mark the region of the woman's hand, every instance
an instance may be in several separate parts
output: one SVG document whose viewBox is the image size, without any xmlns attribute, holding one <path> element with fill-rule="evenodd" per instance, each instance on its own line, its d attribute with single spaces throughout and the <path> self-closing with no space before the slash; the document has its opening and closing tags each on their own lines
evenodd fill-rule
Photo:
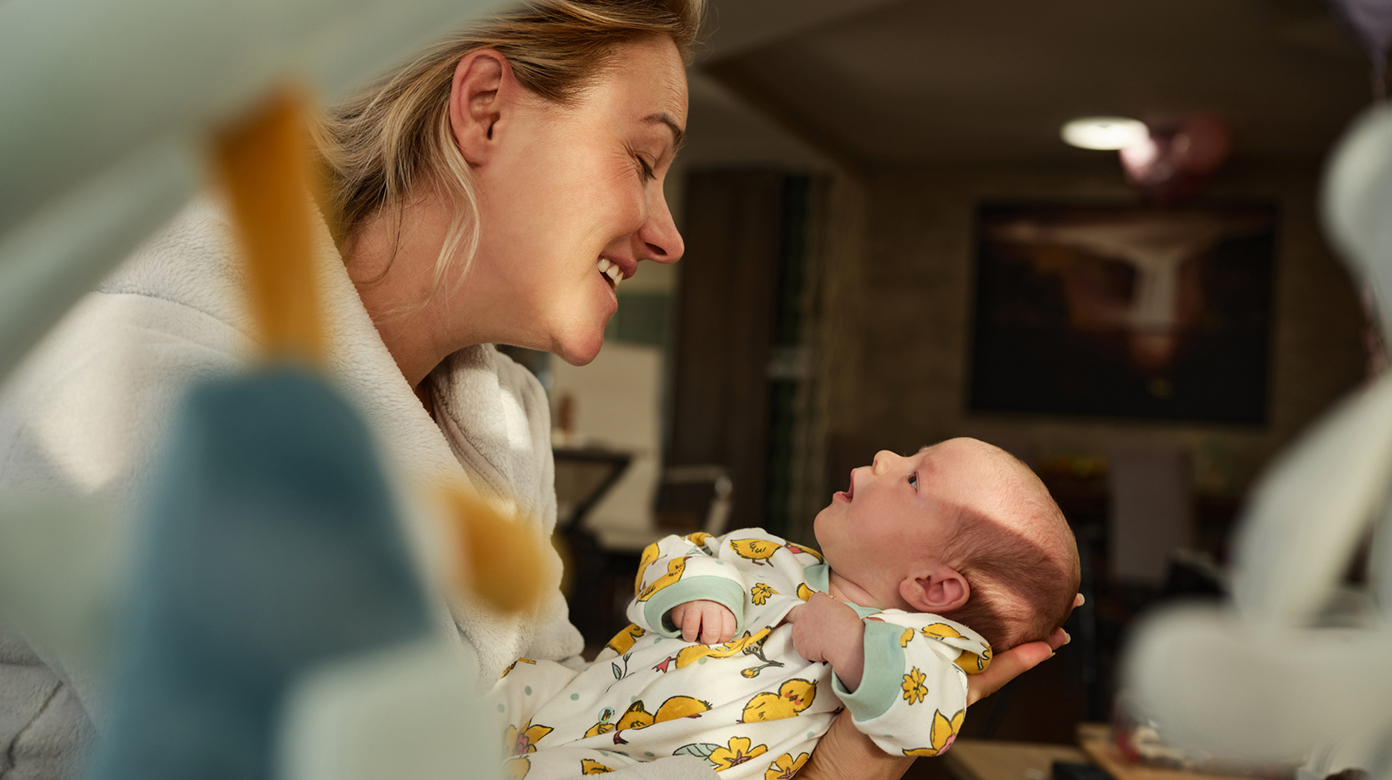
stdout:
<svg viewBox="0 0 1392 780">
<path fill-rule="evenodd" d="M 799 780 L 898 780 L 913 763 L 914 758 L 887 754 L 865 735 L 856 729 L 851 718 L 843 712 L 844 717 L 838 716 L 814 749 L 808 762 L 798 774 Z"/>
<path fill-rule="evenodd" d="M 969 706 L 995 692 L 1016 677 L 1051 657 L 1058 648 L 1068 643 L 1072 638 L 1060 627 L 1047 639 L 1017 646 L 994 657 L 987 669 L 982 673 L 968 676 L 968 702 Z M 1073 608 L 1081 607 L 1085 602 L 1084 596 L 1080 593 L 1075 596 Z"/>
<path fill-rule="evenodd" d="M 967 702 L 969 706 L 997 691 L 1014 678 L 1053 656 L 1055 650 L 1070 641 L 1068 634 L 1061 628 L 1046 640 L 1033 642 L 1017 646 L 994 657 L 985 672 L 968 676 L 968 693 Z"/>
</svg>

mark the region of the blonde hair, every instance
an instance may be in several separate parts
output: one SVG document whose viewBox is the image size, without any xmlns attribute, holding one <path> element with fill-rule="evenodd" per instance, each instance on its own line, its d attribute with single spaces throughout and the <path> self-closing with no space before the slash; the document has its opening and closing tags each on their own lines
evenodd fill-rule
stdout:
<svg viewBox="0 0 1392 780">
<path fill-rule="evenodd" d="M 397 228 L 392 241 L 398 240 L 403 205 L 426 192 L 446 197 L 454 209 L 453 224 L 437 258 L 432 291 L 438 290 L 452 263 L 462 261 L 466 273 L 479 243 L 479 215 L 472 174 L 454 140 L 449 117 L 450 90 L 457 63 L 472 50 L 494 48 L 507 59 L 520 85 L 541 98 L 563 105 L 571 104 L 601 75 L 620 45 L 647 36 L 664 36 L 675 42 L 687 65 L 705 0 L 544 0 L 485 21 L 436 46 L 368 90 L 334 109 L 315 129 L 315 141 L 322 164 L 325 204 L 335 241 L 345 250 L 367 221 L 379 215 L 393 215 Z"/>
</svg>

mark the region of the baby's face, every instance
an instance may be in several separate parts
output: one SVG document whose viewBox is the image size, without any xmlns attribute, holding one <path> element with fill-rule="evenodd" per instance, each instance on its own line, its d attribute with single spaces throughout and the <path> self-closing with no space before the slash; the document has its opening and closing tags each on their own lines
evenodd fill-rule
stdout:
<svg viewBox="0 0 1392 780">
<path fill-rule="evenodd" d="M 817 515 L 813 529 L 830 568 L 867 588 L 895 586 L 911 561 L 942 550 L 956 533 L 957 519 L 964 510 L 977 511 L 991 503 L 988 492 L 1000 482 L 992 477 L 1001 466 L 983 443 L 970 439 L 952 439 L 905 457 L 884 450 L 877 454 L 872 465 L 852 470 L 849 489 L 835 493 L 830 504 Z"/>
</svg>

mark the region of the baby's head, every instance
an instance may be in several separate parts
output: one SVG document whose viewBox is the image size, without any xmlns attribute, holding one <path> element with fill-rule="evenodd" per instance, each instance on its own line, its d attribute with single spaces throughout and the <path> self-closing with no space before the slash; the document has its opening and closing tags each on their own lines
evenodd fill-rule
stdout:
<svg viewBox="0 0 1392 780">
<path fill-rule="evenodd" d="M 1080 582 L 1079 558 L 1071 530 L 1043 484 L 1025 465 L 1001 449 L 974 439 L 960 438 L 939 443 L 907 458 L 881 451 L 872 465 L 852 471 L 850 490 L 838 493 L 816 519 L 815 533 L 838 587 L 857 591 L 866 602 L 941 615 L 965 624 L 983 635 L 997 651 L 1048 636 L 1068 618 Z"/>
</svg>

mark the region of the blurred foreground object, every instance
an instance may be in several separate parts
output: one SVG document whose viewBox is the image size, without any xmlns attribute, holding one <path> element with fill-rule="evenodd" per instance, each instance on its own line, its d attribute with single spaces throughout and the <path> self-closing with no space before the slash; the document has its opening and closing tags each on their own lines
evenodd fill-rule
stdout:
<svg viewBox="0 0 1392 780">
<path fill-rule="evenodd" d="M 311 118 L 303 97 L 283 90 L 273 93 L 256 112 L 215 135 L 214 154 L 221 183 L 226 192 L 238 243 L 243 249 L 249 300 L 259 332 L 256 337 L 266 358 L 273 360 L 296 360 L 314 365 L 323 364 L 327 351 L 315 265 L 311 208 L 312 165 L 308 143 Z"/>
<path fill-rule="evenodd" d="M 261 375 L 206 384 L 192 391 L 177 426 L 143 531 L 126 621 L 119 627 L 112 704 L 91 777 L 98 778 L 263 778 L 271 775 L 278 711 L 287 688 L 311 666 L 337 658 L 430 637 L 432 625 L 424 593 L 396 524 L 394 506 L 365 427 L 336 393 L 302 369 L 283 368 Z"/>
<path fill-rule="evenodd" d="M 126 621 L 117 630 L 110 714 L 100 739 L 91 776 L 103 780 L 188 777 L 263 778 L 450 777 L 481 749 L 482 721 L 461 649 L 449 646 L 431 615 L 437 610 L 404 536 L 398 507 L 365 422 L 340 394 L 304 364 L 323 365 L 328 352 L 313 262 L 307 117 L 303 100 L 283 91 L 216 138 L 214 150 L 245 259 L 248 293 L 267 367 L 247 376 L 205 381 L 189 392 L 156 478 L 134 567 Z M 481 504 L 454 512 L 462 528 L 501 521 Z M 537 565 L 515 557 L 514 569 L 533 583 Z M 535 587 L 512 600 L 508 606 L 525 608 L 535 601 Z M 526 550 L 524 534 L 515 532 L 506 542 Z"/>
<path fill-rule="evenodd" d="M 1392 777 L 1392 767 L 1381 757 L 1392 744 L 1392 675 L 1392 630 L 1386 610 L 1392 603 L 1392 546 L 1388 545 L 1387 502 L 1392 476 L 1392 377 L 1385 375 L 1347 400 L 1302 436 L 1264 477 L 1250 501 L 1235 542 L 1232 604 L 1221 608 L 1193 606 L 1169 609 L 1138 628 L 1126 662 L 1126 679 L 1139 704 L 1176 744 L 1242 758 L 1277 761 L 1313 753 L 1331 755 L 1330 746 L 1358 744 L 1357 756 L 1347 751 L 1338 760 L 1353 763 L 1309 769 L 1317 778 L 1349 768 L 1368 770 L 1373 778 Z M 1373 289 L 1376 301 L 1385 309 L 1392 297 L 1392 221 L 1385 216 L 1392 208 L 1392 108 L 1381 104 L 1358 119 L 1336 149 L 1326 175 L 1323 207 L 1328 233 L 1353 271 Z M 1374 537 L 1368 564 L 1370 592 L 1350 594 L 1342 584 L 1343 574 L 1370 526 Z M 1337 626 L 1329 626 L 1328 605 L 1351 595 L 1363 608 Z"/>
<path fill-rule="evenodd" d="M 113 4 L 86 0 L 6 0 L 0 3 L 0 186 L 0 380 L 73 303 L 179 209 L 196 190 L 204 168 L 203 142 L 211 130 L 244 115 L 287 79 L 296 79 L 329 102 L 340 100 L 405 59 L 421 45 L 504 3 L 493 0 L 290 0 L 274 3 L 230 3 L 213 0 L 125 0 Z"/>
<path fill-rule="evenodd" d="M 1374 96 L 1380 99 L 1386 97 L 1386 86 L 1387 56 L 1389 47 L 1392 43 L 1392 4 L 1384 0 L 1325 0 L 1334 14 L 1349 30 L 1368 55 L 1372 63 L 1372 81 Z"/>
<path fill-rule="evenodd" d="M 518 517 L 485 500 L 465 487 L 453 486 L 444 490 L 445 512 L 457 536 L 456 586 L 488 602 L 495 610 L 508 613 L 529 611 L 535 608 L 542 595 L 542 549 L 539 537 Z"/>
</svg>

